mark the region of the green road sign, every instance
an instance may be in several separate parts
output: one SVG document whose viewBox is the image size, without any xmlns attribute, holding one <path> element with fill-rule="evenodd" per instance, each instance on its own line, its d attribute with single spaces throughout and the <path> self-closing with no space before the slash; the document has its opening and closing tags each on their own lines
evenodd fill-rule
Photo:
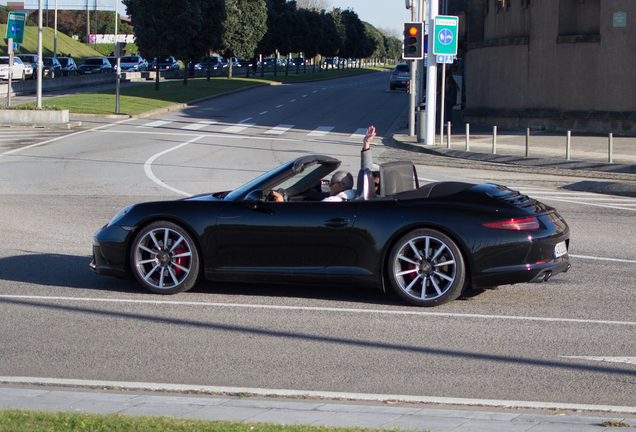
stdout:
<svg viewBox="0 0 636 432">
<path fill-rule="evenodd" d="M 432 52 L 436 55 L 457 55 L 458 37 L 458 24 L 459 18 L 456 16 L 435 16 L 434 20 L 433 39 L 432 37 L 433 48 Z"/>
<path fill-rule="evenodd" d="M 15 44 L 22 44 L 23 42 L 24 33 L 26 18 L 26 13 L 10 12 L 9 11 L 7 25 L 6 34 L 5 38 L 12 38 Z"/>
</svg>

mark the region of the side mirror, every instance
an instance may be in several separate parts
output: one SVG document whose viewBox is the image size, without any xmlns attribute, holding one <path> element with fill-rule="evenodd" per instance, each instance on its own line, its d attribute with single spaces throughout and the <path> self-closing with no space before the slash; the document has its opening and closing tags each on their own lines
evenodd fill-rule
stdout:
<svg viewBox="0 0 636 432">
<path fill-rule="evenodd" d="M 253 210 L 257 208 L 259 204 L 263 202 L 264 198 L 263 191 L 258 189 L 252 191 L 248 193 L 244 200 L 248 208 Z"/>
</svg>

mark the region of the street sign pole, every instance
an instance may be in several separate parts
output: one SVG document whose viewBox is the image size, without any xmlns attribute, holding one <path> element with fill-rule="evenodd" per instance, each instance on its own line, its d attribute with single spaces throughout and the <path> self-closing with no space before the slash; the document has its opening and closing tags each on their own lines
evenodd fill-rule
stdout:
<svg viewBox="0 0 636 432">
<path fill-rule="evenodd" d="M 13 39 L 8 37 L 7 45 L 7 49 L 9 56 L 8 84 L 7 89 L 7 108 L 9 108 L 11 104 L 11 98 L 13 67 L 13 60 L 14 56 L 13 47 Z"/>
<path fill-rule="evenodd" d="M 42 0 L 39 0 L 38 5 L 38 35 L 37 58 L 37 69 L 36 100 L 36 109 L 42 109 L 42 72 L 43 68 L 42 51 L 42 36 L 43 28 L 42 30 L 43 13 Z"/>
<path fill-rule="evenodd" d="M 429 11 L 428 15 L 429 19 L 429 40 L 427 58 L 427 75 L 426 98 L 426 124 L 425 145 L 435 145 L 435 140 L 436 108 L 437 102 L 436 98 L 437 84 L 437 64 L 433 50 L 435 34 L 434 33 L 434 19 L 437 15 L 439 6 L 437 1 L 429 1 Z"/>
</svg>

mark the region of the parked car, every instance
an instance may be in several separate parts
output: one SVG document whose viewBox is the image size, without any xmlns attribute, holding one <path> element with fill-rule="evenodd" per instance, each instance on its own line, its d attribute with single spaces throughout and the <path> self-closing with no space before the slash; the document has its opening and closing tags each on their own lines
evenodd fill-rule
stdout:
<svg viewBox="0 0 636 432">
<path fill-rule="evenodd" d="M 17 57 L 13 57 L 13 66 L 11 69 L 11 80 L 26 80 L 26 74 L 24 65 L 21 59 Z M 10 60 L 9 56 L 0 56 L 0 79 L 7 80 L 9 79 Z"/>
<path fill-rule="evenodd" d="M 78 73 L 77 69 L 77 65 L 72 57 L 57 57 L 57 59 L 60 63 L 62 67 L 61 72 L 62 72 L 62 76 L 66 76 L 75 75 Z"/>
<path fill-rule="evenodd" d="M 253 65 L 253 60 L 249 59 L 239 59 L 237 63 L 238 65 L 238 67 L 252 67 Z"/>
<path fill-rule="evenodd" d="M 27 71 L 27 78 L 33 78 L 36 76 L 37 70 L 37 64 L 38 56 L 34 54 L 17 54 L 16 57 L 19 57 L 25 65 L 25 66 L 30 65 L 32 71 L 30 75 Z"/>
<path fill-rule="evenodd" d="M 131 56 L 125 56 L 120 59 L 120 65 L 122 72 L 138 72 L 145 71 L 147 67 L 147 64 L 144 59 L 139 56 L 133 55 Z"/>
<path fill-rule="evenodd" d="M 407 63 L 400 63 L 391 71 L 390 80 L 390 90 L 394 90 L 399 87 L 407 88 L 407 84 L 410 80 L 410 71 L 409 67 Z"/>
<path fill-rule="evenodd" d="M 30 64 L 32 69 L 33 69 L 33 75 L 31 75 L 31 78 L 35 78 L 38 68 L 38 56 L 35 54 L 17 54 L 16 57 L 18 57 L 23 61 L 21 62 L 25 64 L 29 63 Z"/>
<path fill-rule="evenodd" d="M 234 190 L 202 194 L 183 199 L 133 204 L 121 210 L 94 236 L 91 269 L 98 274 L 125 278 L 134 277 L 146 289 L 155 293 L 172 294 L 189 290 L 202 278 L 215 281 L 306 284 L 352 284 L 380 289 L 393 289 L 404 301 L 417 306 L 435 306 L 457 299 L 465 290 L 527 282 L 543 282 L 569 269 L 570 229 L 554 208 L 504 186 L 455 182 L 433 182 L 420 186 L 414 164 L 408 160 L 380 164 L 380 187 L 377 195 L 372 174 L 367 168 L 359 174 L 355 198 L 337 203 L 321 201 L 330 194 L 328 180 L 342 163 L 337 159 L 322 155 L 305 155 L 278 167 Z M 284 197 L 284 202 L 275 202 L 273 191 Z"/>
<path fill-rule="evenodd" d="M 78 68 L 79 73 L 82 74 L 110 73 L 113 72 L 113 68 L 107 58 L 103 57 L 92 57 L 86 59 Z"/>
<path fill-rule="evenodd" d="M 168 57 L 162 57 L 158 59 L 156 57 L 153 61 L 150 70 L 157 70 L 157 66 L 160 71 L 171 71 L 176 70 L 177 72 L 180 68 L 178 61 L 172 56 Z"/>
<path fill-rule="evenodd" d="M 202 70 L 206 70 L 207 72 L 208 67 L 212 70 L 219 70 L 217 69 L 223 68 L 223 60 L 221 57 L 217 56 L 208 56 L 210 57 L 205 57 L 201 59 L 201 61 L 197 64 L 199 64 Z"/>
<path fill-rule="evenodd" d="M 58 59 L 53 57 L 43 57 L 43 65 L 42 74 L 43 78 L 45 77 L 52 78 L 56 78 L 62 76 L 62 66 Z"/>
</svg>

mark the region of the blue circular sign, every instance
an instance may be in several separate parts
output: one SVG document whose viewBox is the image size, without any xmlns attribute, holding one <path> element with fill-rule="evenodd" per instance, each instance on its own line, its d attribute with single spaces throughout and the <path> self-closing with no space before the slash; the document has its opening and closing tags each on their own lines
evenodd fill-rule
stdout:
<svg viewBox="0 0 636 432">
<path fill-rule="evenodd" d="M 442 29 L 438 34 L 438 38 L 439 42 L 443 45 L 449 45 L 453 40 L 453 33 L 448 29 Z"/>
<path fill-rule="evenodd" d="M 20 34 L 21 30 L 21 28 L 20 24 L 16 23 L 13 23 L 10 28 L 10 32 L 14 35 L 16 35 Z"/>
</svg>

